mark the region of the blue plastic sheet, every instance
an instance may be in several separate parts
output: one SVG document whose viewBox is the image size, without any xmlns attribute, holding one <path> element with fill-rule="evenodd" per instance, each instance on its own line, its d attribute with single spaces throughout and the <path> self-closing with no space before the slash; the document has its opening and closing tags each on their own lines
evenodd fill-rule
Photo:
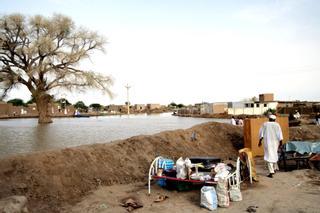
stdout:
<svg viewBox="0 0 320 213">
<path fill-rule="evenodd" d="M 285 148 L 286 152 L 291 151 L 297 152 L 301 154 L 310 153 L 320 153 L 320 142 L 316 142 L 300 141 L 289 141 L 285 144 Z"/>
</svg>

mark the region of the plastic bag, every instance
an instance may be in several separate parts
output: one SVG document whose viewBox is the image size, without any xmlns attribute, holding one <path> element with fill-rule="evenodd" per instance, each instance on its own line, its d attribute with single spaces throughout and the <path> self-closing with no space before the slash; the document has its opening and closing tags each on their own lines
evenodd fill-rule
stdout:
<svg viewBox="0 0 320 213">
<path fill-rule="evenodd" d="M 218 163 L 214 169 L 214 170 L 216 173 L 215 178 L 214 178 L 217 182 L 219 179 L 223 179 L 227 178 L 227 177 L 229 174 L 230 167 L 223 163 Z"/>
<path fill-rule="evenodd" d="M 204 207 L 212 211 L 216 209 L 217 209 L 217 195 L 214 187 L 212 186 L 203 186 L 201 189 L 201 193 L 200 206 Z"/>
<path fill-rule="evenodd" d="M 185 166 L 189 168 L 191 168 L 192 164 L 190 159 L 188 158 L 186 158 L 184 162 L 185 162 Z"/>
<path fill-rule="evenodd" d="M 177 178 L 186 179 L 187 175 L 185 164 L 185 162 L 181 156 L 176 162 L 176 168 L 177 174 L 176 176 Z"/>
<path fill-rule="evenodd" d="M 236 186 L 236 185 L 232 185 L 230 188 L 230 200 L 235 202 L 240 201 L 242 201 L 242 195 L 240 190 L 241 189 Z"/>
<path fill-rule="evenodd" d="M 221 207 L 229 207 L 230 201 L 229 202 L 228 188 L 228 184 L 227 180 L 219 179 L 219 180 L 217 184 L 216 190 L 218 201 L 218 206 Z"/>
</svg>

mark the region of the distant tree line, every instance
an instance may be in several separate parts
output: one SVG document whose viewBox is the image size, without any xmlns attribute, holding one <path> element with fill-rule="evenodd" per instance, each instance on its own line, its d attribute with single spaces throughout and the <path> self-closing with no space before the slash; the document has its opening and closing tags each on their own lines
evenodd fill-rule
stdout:
<svg viewBox="0 0 320 213">
<path fill-rule="evenodd" d="M 73 105 L 75 108 L 76 109 L 82 112 L 87 112 L 89 108 L 91 108 L 95 111 L 99 111 L 103 109 L 104 107 L 104 106 L 98 103 L 93 103 L 88 106 L 82 101 L 78 101 L 74 104 L 70 103 L 67 99 L 63 98 L 59 99 L 55 99 L 54 98 L 53 103 L 60 105 L 63 108 L 67 106 L 69 106 Z M 12 106 L 25 106 L 25 107 L 29 104 L 35 103 L 35 99 L 32 97 L 26 102 L 25 103 L 22 99 L 16 98 L 8 100 L 7 103 L 10 103 L 14 105 Z M 182 104 L 176 104 L 173 102 L 168 105 L 168 108 L 181 108 L 186 106 Z"/>
<path fill-rule="evenodd" d="M 168 107 L 171 108 L 181 108 L 185 107 L 185 105 L 180 103 L 181 104 L 177 104 L 173 102 L 169 104 Z"/>
</svg>

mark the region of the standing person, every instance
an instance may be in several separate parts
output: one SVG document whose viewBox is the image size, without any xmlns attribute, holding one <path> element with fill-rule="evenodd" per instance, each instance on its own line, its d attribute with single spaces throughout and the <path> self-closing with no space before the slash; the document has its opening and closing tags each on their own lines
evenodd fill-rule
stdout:
<svg viewBox="0 0 320 213">
<path fill-rule="evenodd" d="M 320 114 L 319 111 L 316 115 L 316 125 L 320 125 Z"/>
<path fill-rule="evenodd" d="M 191 137 L 191 141 L 196 141 L 197 140 L 196 133 L 197 132 L 193 131 Z"/>
<path fill-rule="evenodd" d="M 234 125 L 236 125 L 236 121 L 233 115 L 231 119 L 231 124 Z"/>
<path fill-rule="evenodd" d="M 262 144 L 262 140 L 264 140 L 264 159 L 267 163 L 269 173 L 268 177 L 272 178 L 275 172 L 278 168 L 277 162 L 278 160 L 278 150 L 279 148 L 282 144 L 283 137 L 281 128 L 279 124 L 275 122 L 277 116 L 273 115 L 269 115 L 269 121 L 264 123 L 260 129 L 259 136 L 260 138 L 258 146 L 260 147 Z"/>
</svg>

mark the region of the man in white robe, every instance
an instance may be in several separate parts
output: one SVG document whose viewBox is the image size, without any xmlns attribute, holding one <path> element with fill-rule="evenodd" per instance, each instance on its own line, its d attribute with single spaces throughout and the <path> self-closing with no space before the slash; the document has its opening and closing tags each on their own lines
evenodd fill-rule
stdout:
<svg viewBox="0 0 320 213">
<path fill-rule="evenodd" d="M 277 161 L 278 163 L 278 150 L 279 148 L 282 144 L 283 137 L 281 128 L 279 124 L 275 122 L 277 116 L 273 115 L 269 115 L 269 121 L 264 123 L 260 129 L 259 136 L 260 138 L 258 146 L 260 147 L 262 144 L 262 140 L 264 140 L 264 159 L 267 163 L 269 173 L 268 177 L 272 178 L 275 172 L 278 168 Z"/>
</svg>

